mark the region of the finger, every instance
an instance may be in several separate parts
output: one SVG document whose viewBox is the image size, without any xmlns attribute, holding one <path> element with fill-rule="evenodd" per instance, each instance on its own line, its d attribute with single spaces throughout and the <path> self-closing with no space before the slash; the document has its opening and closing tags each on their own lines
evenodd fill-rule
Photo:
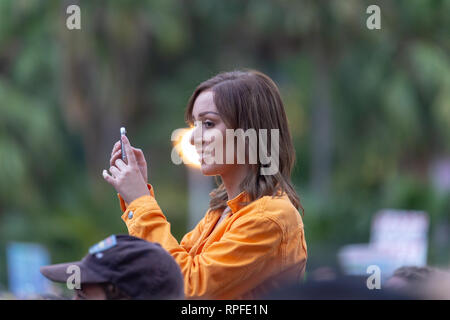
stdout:
<svg viewBox="0 0 450 320">
<path fill-rule="evenodd" d="M 116 161 L 121 158 L 121 150 L 117 151 L 114 155 L 113 154 L 110 160 L 110 165 L 113 166 L 114 166 Z"/>
<path fill-rule="evenodd" d="M 125 153 L 126 153 L 128 159 L 128 163 L 131 165 L 137 165 L 136 157 L 135 156 L 129 141 L 127 137 L 124 134 L 121 138 L 125 149 Z"/>
<path fill-rule="evenodd" d="M 118 169 L 119 167 L 119 170 L 123 170 L 126 169 L 126 164 L 121 160 L 123 159 L 118 159 L 115 161 L 115 165 Z"/>
<path fill-rule="evenodd" d="M 143 153 L 141 149 L 133 147 L 131 147 L 135 154 L 135 156 L 139 156 L 143 155 Z"/>
<path fill-rule="evenodd" d="M 113 147 L 111 154 L 111 156 L 115 153 L 120 149 L 120 140 L 116 142 Z"/>
<path fill-rule="evenodd" d="M 120 171 L 117 167 L 113 166 L 109 168 L 109 170 L 113 177 L 116 179 L 120 176 L 121 172 Z"/>
<path fill-rule="evenodd" d="M 107 170 L 103 170 L 102 174 L 104 179 L 110 184 L 114 186 L 115 186 L 115 180 L 112 176 L 108 174 Z"/>
<path fill-rule="evenodd" d="M 138 163 L 139 162 L 145 160 L 145 158 L 142 150 L 137 148 L 132 147 L 133 152 L 134 150 L 135 157 Z"/>
</svg>

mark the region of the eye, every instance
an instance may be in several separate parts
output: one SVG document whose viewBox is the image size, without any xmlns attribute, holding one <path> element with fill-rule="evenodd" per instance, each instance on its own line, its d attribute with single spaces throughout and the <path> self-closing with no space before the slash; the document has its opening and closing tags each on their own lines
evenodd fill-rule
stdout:
<svg viewBox="0 0 450 320">
<path fill-rule="evenodd" d="M 204 122 L 206 128 L 210 128 L 214 127 L 215 123 L 214 125 L 214 122 L 207 120 Z"/>
</svg>

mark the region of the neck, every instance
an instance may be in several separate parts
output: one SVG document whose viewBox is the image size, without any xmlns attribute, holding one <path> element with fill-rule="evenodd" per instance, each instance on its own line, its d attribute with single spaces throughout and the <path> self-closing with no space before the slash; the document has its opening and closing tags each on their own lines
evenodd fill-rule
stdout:
<svg viewBox="0 0 450 320">
<path fill-rule="evenodd" d="M 228 198 L 230 200 L 234 198 L 242 192 L 240 185 L 247 173 L 249 169 L 249 167 L 245 165 L 240 165 L 225 173 L 226 174 L 221 174 L 221 178 L 224 184 L 225 188 L 227 192 Z"/>
</svg>

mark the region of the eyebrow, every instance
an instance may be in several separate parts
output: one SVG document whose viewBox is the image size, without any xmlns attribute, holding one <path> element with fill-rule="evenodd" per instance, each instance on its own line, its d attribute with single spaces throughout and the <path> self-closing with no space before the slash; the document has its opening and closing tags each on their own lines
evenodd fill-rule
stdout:
<svg viewBox="0 0 450 320">
<path fill-rule="evenodd" d="M 203 112 L 199 113 L 198 117 L 201 117 L 205 115 L 206 114 L 210 113 L 215 114 L 220 116 L 220 114 L 216 112 L 210 111 L 205 111 L 207 112 Z M 194 115 L 192 118 L 195 120 L 195 119 Z"/>
</svg>

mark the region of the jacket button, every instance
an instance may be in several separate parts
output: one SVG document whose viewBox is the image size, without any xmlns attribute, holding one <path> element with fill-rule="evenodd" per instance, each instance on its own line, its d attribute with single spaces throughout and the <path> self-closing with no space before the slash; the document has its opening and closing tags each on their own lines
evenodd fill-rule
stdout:
<svg viewBox="0 0 450 320">
<path fill-rule="evenodd" d="M 128 219 L 132 219 L 133 217 L 133 211 L 129 211 L 128 215 Z"/>
</svg>

